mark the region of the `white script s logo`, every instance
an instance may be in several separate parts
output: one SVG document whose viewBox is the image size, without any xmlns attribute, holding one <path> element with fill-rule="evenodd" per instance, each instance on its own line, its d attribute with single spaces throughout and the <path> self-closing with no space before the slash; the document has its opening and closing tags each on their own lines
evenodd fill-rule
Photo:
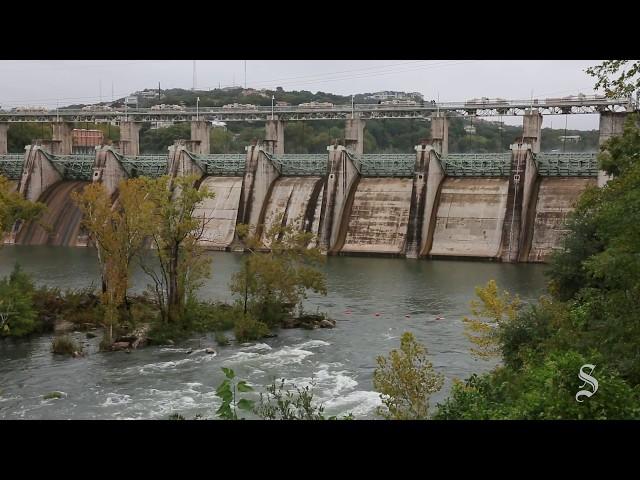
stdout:
<svg viewBox="0 0 640 480">
<path fill-rule="evenodd" d="M 584 401 L 579 399 L 579 397 L 584 396 L 590 397 L 595 394 L 598 389 L 598 381 L 591 375 L 595 369 L 595 365 L 589 364 L 584 364 L 580 369 L 578 376 L 579 379 L 585 382 L 578 388 L 584 388 L 588 383 L 594 391 L 585 390 L 581 390 L 577 393 L 575 397 L 577 401 L 582 403 Z M 584 370 L 586 368 L 590 368 L 589 373 L 585 373 Z"/>
</svg>

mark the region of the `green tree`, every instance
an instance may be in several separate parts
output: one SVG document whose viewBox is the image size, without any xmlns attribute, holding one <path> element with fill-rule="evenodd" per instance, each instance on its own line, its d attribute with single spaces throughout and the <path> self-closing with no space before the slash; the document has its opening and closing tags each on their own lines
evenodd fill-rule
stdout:
<svg viewBox="0 0 640 480">
<path fill-rule="evenodd" d="M 204 254 L 204 250 L 198 243 L 209 221 L 203 215 L 200 219 L 194 213 L 197 207 L 203 200 L 214 197 L 214 193 L 203 187 L 199 189 L 194 186 L 196 176 L 171 178 L 166 175 L 160 178 L 147 180 L 148 190 L 148 198 L 153 204 L 151 212 L 151 237 L 157 262 L 150 264 L 146 257 L 139 256 L 142 269 L 153 280 L 152 291 L 160 307 L 162 322 L 166 324 L 179 322 L 184 317 L 186 301 L 195 295 L 195 291 L 201 286 L 202 280 L 209 275 L 210 261 Z"/>
<path fill-rule="evenodd" d="M 101 183 L 91 183 L 79 194 L 73 194 L 73 198 L 83 214 L 83 223 L 97 249 L 101 272 L 103 288 L 102 295 L 102 303 L 105 307 L 105 344 L 111 345 L 114 327 L 117 327 L 120 318 L 119 311 L 126 303 L 131 263 L 144 247 L 145 238 L 151 233 L 153 204 L 149 197 L 148 182 L 145 178 L 123 180 L 120 184 L 117 205 L 112 204 L 111 197 Z"/>
<path fill-rule="evenodd" d="M 261 229 L 251 230 L 247 225 L 239 225 L 237 229 L 238 235 L 244 242 L 249 253 L 244 259 L 240 271 L 233 276 L 230 287 L 231 291 L 239 297 L 245 313 L 249 310 L 260 320 L 272 326 L 281 320 L 305 299 L 309 290 L 325 295 L 327 291 L 325 274 L 317 268 L 325 261 L 318 247 L 311 246 L 316 237 L 311 233 L 299 230 L 295 221 L 289 225 L 283 225 L 281 214 L 261 236 Z"/>
<path fill-rule="evenodd" d="M 378 407 L 378 414 L 387 419 L 404 420 L 423 420 L 428 418 L 429 402 L 430 395 L 440 390 L 444 382 L 444 376 L 434 371 L 432 364 L 428 361 L 426 348 L 418 343 L 410 332 L 405 332 L 401 338 L 400 350 L 392 350 L 388 357 L 378 356 L 376 360 L 377 366 L 373 378 L 374 389 L 380 392 L 382 401 L 386 408 Z"/>
<path fill-rule="evenodd" d="M 586 73 L 593 77 L 597 80 L 595 87 L 597 89 L 604 89 L 606 95 L 613 98 L 630 96 L 640 88 L 640 61 L 622 60 L 606 60 L 597 66 L 591 67 L 586 69 Z"/>
<path fill-rule="evenodd" d="M 21 271 L 20 266 L 16 264 L 10 276 L 0 280 L 0 337 L 5 336 L 21 337 L 32 333 L 37 327 L 37 313 L 33 304 L 33 296 L 35 288 L 30 278 L 25 273 Z"/>
<path fill-rule="evenodd" d="M 23 198 L 20 193 L 16 191 L 14 187 L 6 177 L 0 175 L 0 232 L 2 236 L 9 232 L 17 221 L 26 222 L 36 220 L 41 216 L 46 207 L 43 203 L 37 202 L 32 202 Z"/>
</svg>

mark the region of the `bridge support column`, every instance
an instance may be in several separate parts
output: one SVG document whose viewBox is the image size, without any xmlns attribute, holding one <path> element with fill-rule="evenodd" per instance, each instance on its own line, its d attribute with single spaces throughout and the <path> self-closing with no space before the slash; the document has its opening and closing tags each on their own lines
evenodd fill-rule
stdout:
<svg viewBox="0 0 640 480">
<path fill-rule="evenodd" d="M 266 151 L 275 154 L 284 154 L 284 121 L 275 119 L 277 120 L 267 120 L 266 125 L 266 133 L 264 142 Z"/>
<path fill-rule="evenodd" d="M 210 154 L 210 135 L 211 127 L 209 121 L 199 120 L 191 120 L 191 140 L 194 147 L 194 153 L 201 154 Z"/>
<path fill-rule="evenodd" d="M 52 124 L 52 132 L 53 154 L 58 155 L 70 155 L 72 152 L 72 129 L 69 123 L 60 121 Z"/>
<path fill-rule="evenodd" d="M 432 144 L 437 153 L 445 157 L 448 153 L 448 133 L 449 123 L 448 118 L 441 114 L 436 114 L 431 117 L 431 132 Z"/>
<path fill-rule="evenodd" d="M 531 145 L 532 153 L 536 154 L 540 152 L 541 136 L 542 122 L 543 116 L 537 111 L 528 110 L 523 117 L 523 142 Z"/>
<path fill-rule="evenodd" d="M 351 119 L 347 119 L 345 125 L 345 145 L 347 149 L 357 154 L 363 154 L 364 150 L 364 135 L 365 121 L 359 118 L 353 118 Z"/>
<path fill-rule="evenodd" d="M 139 137 L 140 125 L 131 121 L 122 121 L 120 124 L 120 137 L 119 150 L 122 155 L 131 156 L 137 156 L 140 154 L 139 145 Z"/>
<path fill-rule="evenodd" d="M 8 153 L 8 142 L 7 137 L 8 127 L 8 123 L 0 123 L 0 155 L 3 155 Z"/>
<path fill-rule="evenodd" d="M 626 112 L 600 112 L 599 131 L 599 145 L 601 146 L 612 137 L 622 135 L 626 118 Z M 603 171 L 598 171 L 598 188 L 603 186 L 612 178 Z"/>
</svg>

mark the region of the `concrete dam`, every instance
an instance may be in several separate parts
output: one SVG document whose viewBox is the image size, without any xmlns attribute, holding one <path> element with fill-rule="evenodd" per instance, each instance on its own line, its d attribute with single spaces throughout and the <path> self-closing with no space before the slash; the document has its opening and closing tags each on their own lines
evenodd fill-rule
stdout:
<svg viewBox="0 0 640 480">
<path fill-rule="evenodd" d="M 269 248 L 268 230 L 277 222 L 316 235 L 317 245 L 328 255 L 380 255 L 414 258 L 473 258 L 510 262 L 543 262 L 559 247 L 566 232 L 565 221 L 586 188 L 603 184 L 594 153 L 540 153 L 541 114 L 525 115 L 523 136 L 511 145 L 509 152 L 489 154 L 447 153 L 448 126 L 444 118 L 432 118 L 432 140 L 417 146 L 412 154 L 366 154 L 362 153 L 364 121 L 347 120 L 344 145 L 327 146 L 327 154 L 284 154 L 283 131 L 278 121 L 267 122 L 267 139 L 246 148 L 246 154 L 209 154 L 208 132 L 198 133 L 204 122 L 192 122 L 192 140 L 175 142 L 166 155 L 137 155 L 137 148 L 97 147 L 95 156 L 61 154 L 56 144 L 27 146 L 21 163 L 15 155 L 0 155 L 0 172 L 19 183 L 17 188 L 25 198 L 43 201 L 50 208 L 42 222 L 51 228 L 45 230 L 39 225 L 17 225 L 11 240 L 19 244 L 86 245 L 88 240 L 80 228 L 81 216 L 70 195 L 90 182 L 101 182 L 115 199 L 120 180 L 141 175 L 196 176 L 196 186 L 214 191 L 216 198 L 204 200 L 195 213 L 205 224 L 201 244 L 211 250 L 243 250 L 243 246 L 235 231 L 238 224 L 249 224 L 260 235 L 264 248 Z M 621 131 L 623 117 L 617 114 L 605 139 Z"/>
</svg>

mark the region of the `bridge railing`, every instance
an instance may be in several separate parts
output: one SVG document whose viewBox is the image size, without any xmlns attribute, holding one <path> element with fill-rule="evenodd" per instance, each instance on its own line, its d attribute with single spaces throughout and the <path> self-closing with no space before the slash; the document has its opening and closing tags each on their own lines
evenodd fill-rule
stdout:
<svg viewBox="0 0 640 480">
<path fill-rule="evenodd" d="M 566 153 L 539 153 L 534 156 L 538 170 L 538 174 L 542 176 L 557 176 L 570 177 L 574 176 L 585 177 L 598 177 L 599 166 L 596 152 L 570 152 Z"/>
<path fill-rule="evenodd" d="M 415 154 L 362 154 L 360 155 L 354 155 L 358 158 L 360 165 L 360 173 L 366 177 L 412 177 L 415 170 L 415 164 L 416 158 Z"/>
<path fill-rule="evenodd" d="M 511 152 L 506 153 L 451 153 L 440 158 L 440 162 L 447 176 L 490 177 L 497 177 L 508 176 L 511 171 Z"/>
<path fill-rule="evenodd" d="M 0 156 L 0 174 L 12 180 L 20 179 L 24 163 L 24 154 L 5 154 Z"/>
<path fill-rule="evenodd" d="M 206 175 L 217 176 L 243 176 L 245 171 L 246 161 L 246 154 L 238 153 L 230 154 L 190 154 L 195 162 L 202 168 Z"/>
<path fill-rule="evenodd" d="M 95 155 L 84 155 L 80 154 L 62 155 L 55 155 L 41 148 L 41 153 L 46 157 L 65 180 L 79 180 L 90 181 L 92 178 L 95 159 Z"/>
<path fill-rule="evenodd" d="M 328 154 L 281 154 L 281 155 L 271 155 L 271 160 L 278 164 L 281 175 L 288 176 L 323 176 L 327 174 L 328 168 Z"/>
</svg>

